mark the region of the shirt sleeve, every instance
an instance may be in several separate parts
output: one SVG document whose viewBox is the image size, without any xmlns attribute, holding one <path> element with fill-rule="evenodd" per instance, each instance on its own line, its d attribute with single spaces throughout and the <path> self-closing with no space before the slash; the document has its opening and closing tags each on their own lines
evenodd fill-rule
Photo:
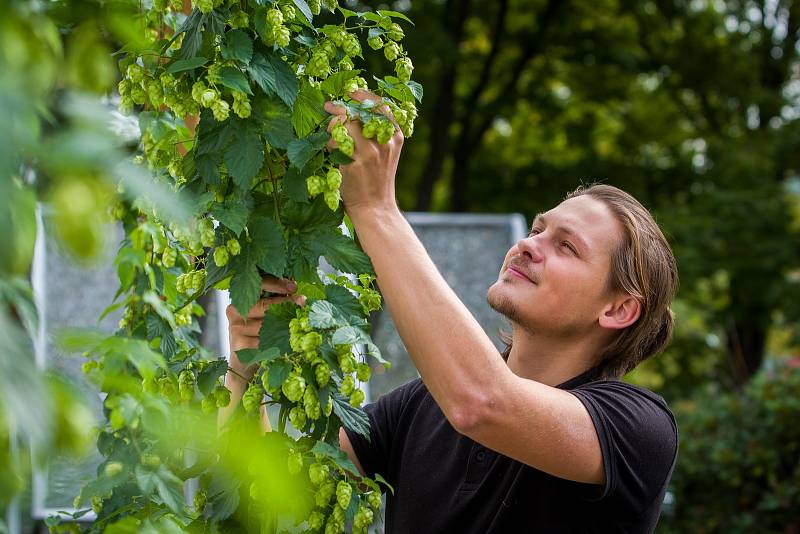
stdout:
<svg viewBox="0 0 800 534">
<path fill-rule="evenodd" d="M 377 473 L 386 479 L 390 484 L 394 483 L 391 476 L 390 467 L 392 452 L 402 432 L 400 425 L 401 414 L 410 394 L 419 384 L 420 380 L 416 379 L 382 396 L 376 402 L 365 405 L 364 410 L 368 415 L 370 426 L 370 435 L 369 439 L 345 427 L 345 431 L 352 445 L 354 451 L 366 475 L 372 478 Z"/>
<path fill-rule="evenodd" d="M 675 465 L 678 443 L 677 427 L 673 415 L 662 398 L 650 392 L 620 381 L 601 381 L 587 384 L 570 391 L 584 404 L 594 424 L 601 447 L 605 476 L 604 486 L 582 494 L 586 499 L 591 501 L 612 500 L 629 510 L 640 512 L 647 508 L 656 498 L 663 494 Z"/>
</svg>

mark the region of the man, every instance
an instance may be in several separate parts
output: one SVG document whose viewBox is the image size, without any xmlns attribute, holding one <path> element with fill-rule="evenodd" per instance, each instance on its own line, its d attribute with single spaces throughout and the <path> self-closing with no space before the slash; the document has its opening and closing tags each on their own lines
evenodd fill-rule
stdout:
<svg viewBox="0 0 800 534">
<path fill-rule="evenodd" d="M 347 121 L 344 110 L 328 102 L 326 109 L 347 126 L 356 146 L 354 162 L 343 167 L 342 199 L 365 251 L 370 255 L 385 302 L 421 378 L 399 388 L 366 407 L 371 423 L 371 442 L 342 429 L 339 444 L 365 475 L 381 474 L 396 490 L 387 500 L 386 532 L 652 532 L 677 454 L 677 426 L 664 400 L 649 391 L 623 383 L 619 378 L 645 359 L 663 350 L 671 335 L 673 323 L 669 306 L 677 287 L 677 272 L 670 246 L 648 212 L 634 198 L 611 186 L 594 186 L 574 192 L 559 205 L 535 218 L 530 234 L 508 251 L 498 278 L 486 295 L 491 306 L 510 320 L 512 331 L 507 350 L 502 355 L 442 278 L 395 203 L 394 179 L 403 139 L 399 130 L 386 146 L 363 138 L 358 121 Z M 287 295 L 262 301 L 246 324 L 231 307 L 231 350 L 255 346 L 264 308 L 270 303 L 290 299 L 303 303 L 291 282 L 265 278 L 264 289 Z M 227 381 L 237 395 L 242 390 L 241 380 L 231 375 Z M 354 98 L 378 98 L 361 91 Z"/>
</svg>

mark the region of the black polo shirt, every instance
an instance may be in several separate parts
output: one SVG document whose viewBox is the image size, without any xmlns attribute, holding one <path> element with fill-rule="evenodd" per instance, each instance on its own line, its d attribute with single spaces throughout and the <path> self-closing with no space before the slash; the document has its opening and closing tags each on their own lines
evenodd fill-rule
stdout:
<svg viewBox="0 0 800 534">
<path fill-rule="evenodd" d="M 594 374 L 591 370 L 558 386 L 569 391 L 584 403 L 595 425 L 601 445 L 606 479 L 604 486 L 577 483 L 553 476 L 499 454 L 456 432 L 449 423 L 420 378 L 410 382 L 365 407 L 371 421 L 371 442 L 352 432 L 347 432 L 359 461 L 368 475 L 379 473 L 395 488 L 395 494 L 387 496 L 386 533 L 471 533 L 652 532 L 659 517 L 660 506 L 677 457 L 677 428 L 671 412 L 662 398 L 647 390 L 619 381 L 591 380 Z"/>
</svg>

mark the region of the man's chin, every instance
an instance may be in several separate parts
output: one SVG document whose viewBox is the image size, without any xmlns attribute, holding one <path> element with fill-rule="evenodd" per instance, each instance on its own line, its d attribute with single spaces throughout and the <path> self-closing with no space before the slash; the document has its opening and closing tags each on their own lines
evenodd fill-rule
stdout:
<svg viewBox="0 0 800 534">
<path fill-rule="evenodd" d="M 513 323 L 520 323 L 520 316 L 518 308 L 509 295 L 505 294 L 501 287 L 502 281 L 498 281 L 489 288 L 487 292 L 487 302 L 492 309 L 504 316 Z"/>
</svg>

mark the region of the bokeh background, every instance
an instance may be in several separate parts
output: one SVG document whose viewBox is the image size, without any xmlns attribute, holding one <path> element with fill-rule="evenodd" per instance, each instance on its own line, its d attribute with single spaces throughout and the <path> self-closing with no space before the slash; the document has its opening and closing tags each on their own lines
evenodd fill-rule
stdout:
<svg viewBox="0 0 800 534">
<path fill-rule="evenodd" d="M 523 213 L 528 217 L 549 208 L 580 183 L 601 181 L 626 189 L 652 210 L 676 252 L 681 279 L 675 340 L 665 353 L 645 363 L 625 379 L 652 389 L 667 398 L 678 419 L 681 442 L 679 459 L 658 532 L 800 532 L 800 2 L 781 0 L 748 1 L 496 0 L 402 0 L 391 4 L 343 2 L 350 9 L 386 7 L 407 13 L 416 24 L 403 41 L 415 63 L 414 78 L 426 89 L 414 137 L 406 143 L 398 177 L 398 197 L 403 210 L 444 212 Z M 0 509 L 27 484 L 30 460 L 19 440 L 37 441 L 45 451 L 78 447 L 80 428 L 72 428 L 65 388 L 36 372 L 28 335 L 35 328 L 28 282 L 35 227 L 33 207 L 38 199 L 51 205 L 63 243 L 78 258 L 92 258 L 103 239 L 101 216 L 109 208 L 116 179 L 125 178 L 129 195 L 152 186 L 119 169 L 121 144 L 104 133 L 105 116 L 90 103 L 112 95 L 118 76 L 113 52 L 135 37 L 131 3 L 82 1 L 36 2 L 4 0 L 0 28 L 0 258 Z M 39 168 L 35 180 L 19 170 L 31 167 Z"/>
</svg>

